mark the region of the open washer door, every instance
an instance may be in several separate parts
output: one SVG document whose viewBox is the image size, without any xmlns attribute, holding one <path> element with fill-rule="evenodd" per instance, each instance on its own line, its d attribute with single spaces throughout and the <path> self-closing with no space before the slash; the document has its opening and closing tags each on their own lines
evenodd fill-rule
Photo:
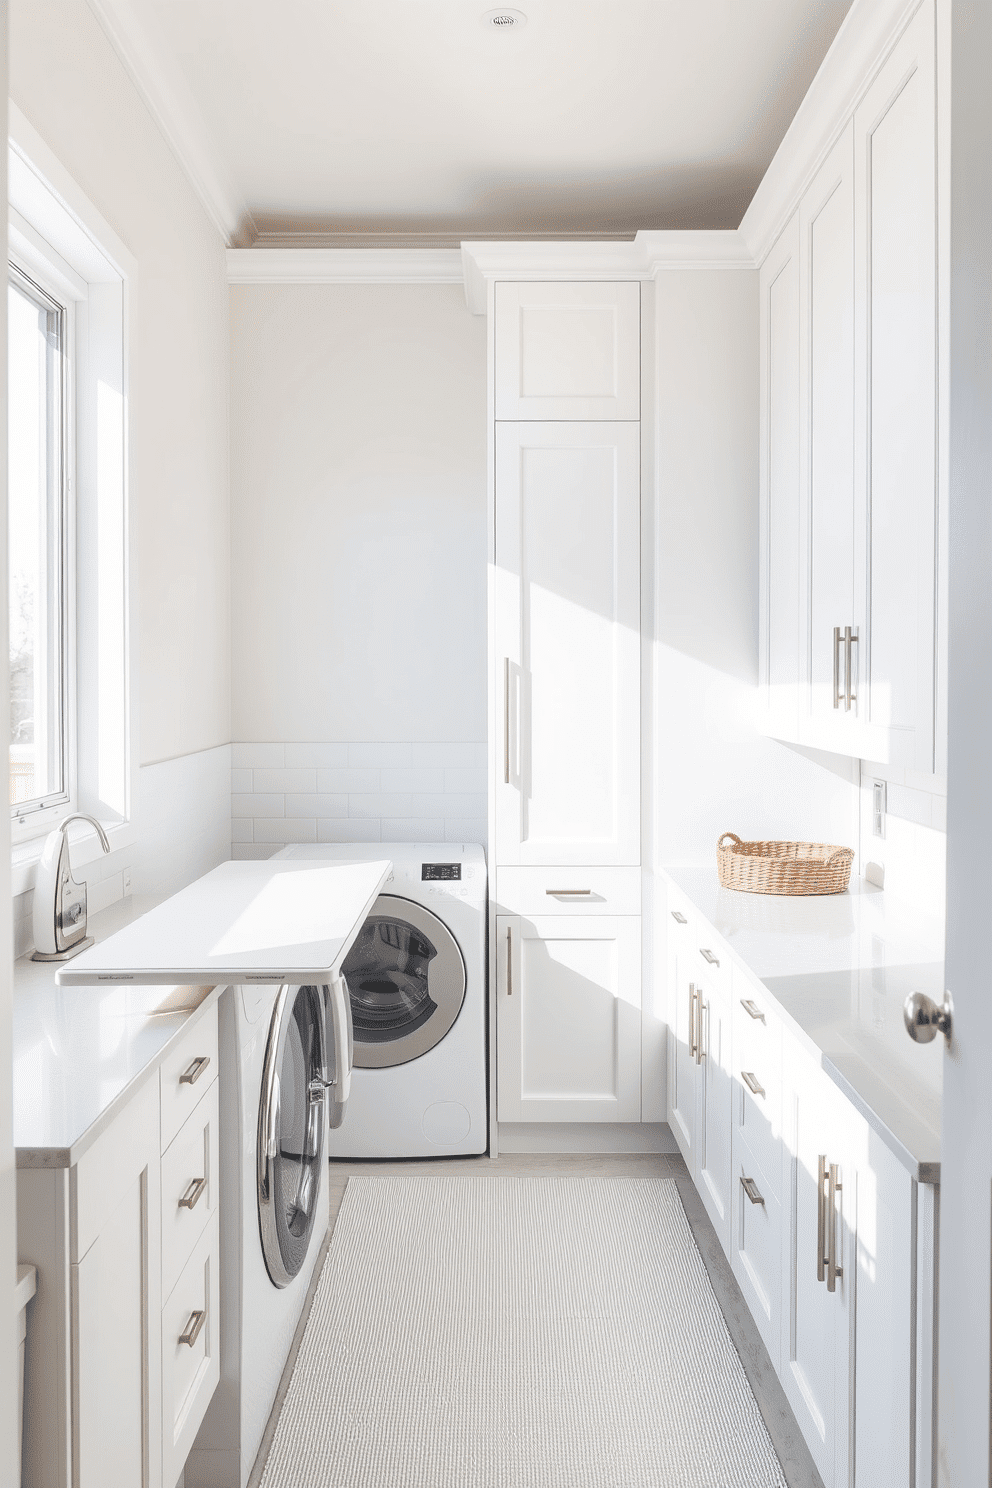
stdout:
<svg viewBox="0 0 992 1488">
<path fill-rule="evenodd" d="M 264 1259 L 271 1281 L 280 1288 L 289 1284 L 302 1268 L 310 1247 L 318 1205 L 325 1150 L 325 1105 L 332 1125 L 340 1125 L 347 1101 L 351 1064 L 348 998 L 342 980 L 326 986 L 285 984 L 280 987 L 272 1013 L 262 1077 L 257 1146 L 259 1228 Z M 329 1007 L 333 1045 L 333 1070 L 328 1070 L 325 1004 Z"/>
<path fill-rule="evenodd" d="M 420 904 L 394 895 L 379 895 L 343 963 L 342 974 L 347 983 L 354 1034 L 354 1066 L 361 1068 L 386 1068 L 409 1062 L 436 1046 L 451 1029 L 464 1002 L 467 983 L 465 963 L 456 940 L 444 922 Z"/>
</svg>

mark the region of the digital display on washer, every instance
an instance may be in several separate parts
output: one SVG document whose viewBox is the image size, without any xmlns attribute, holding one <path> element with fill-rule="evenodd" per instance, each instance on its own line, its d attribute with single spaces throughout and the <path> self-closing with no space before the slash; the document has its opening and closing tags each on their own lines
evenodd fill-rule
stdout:
<svg viewBox="0 0 992 1488">
<path fill-rule="evenodd" d="M 457 881 L 461 879 L 461 863 L 422 863 L 422 881 Z"/>
</svg>

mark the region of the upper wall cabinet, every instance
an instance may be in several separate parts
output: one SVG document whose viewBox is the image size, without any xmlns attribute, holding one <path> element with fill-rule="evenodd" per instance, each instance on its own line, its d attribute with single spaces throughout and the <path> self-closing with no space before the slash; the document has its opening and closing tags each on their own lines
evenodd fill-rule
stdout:
<svg viewBox="0 0 992 1488">
<path fill-rule="evenodd" d="M 638 420 L 640 416 L 640 285 L 634 281 L 613 283 L 497 283 L 495 294 L 495 330 L 498 352 L 495 379 L 496 420 Z"/>
<path fill-rule="evenodd" d="M 500 693 L 495 847 L 499 865 L 639 864 L 639 672 L 639 430 L 636 424 L 500 423 L 496 432 L 496 585 L 493 640 Z"/>
<path fill-rule="evenodd" d="M 876 74 L 861 102 L 806 190 L 797 212 L 761 268 L 762 443 L 761 448 L 761 683 L 769 732 L 824 749 L 932 773 L 936 749 L 937 443 L 936 111 L 933 6 L 924 3 Z"/>
</svg>

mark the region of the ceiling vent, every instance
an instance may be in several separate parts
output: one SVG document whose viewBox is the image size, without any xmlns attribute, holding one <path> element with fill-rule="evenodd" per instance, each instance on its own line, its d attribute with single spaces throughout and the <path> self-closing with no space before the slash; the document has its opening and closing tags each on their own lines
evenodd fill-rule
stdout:
<svg viewBox="0 0 992 1488">
<path fill-rule="evenodd" d="M 500 8 L 486 12 L 480 20 L 484 28 L 502 32 L 518 31 L 526 25 L 527 21 L 526 15 L 515 9 Z"/>
</svg>

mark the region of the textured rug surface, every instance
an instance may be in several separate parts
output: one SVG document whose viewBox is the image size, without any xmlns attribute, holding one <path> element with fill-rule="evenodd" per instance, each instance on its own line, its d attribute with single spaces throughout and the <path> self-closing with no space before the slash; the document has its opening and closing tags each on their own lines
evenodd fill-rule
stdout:
<svg viewBox="0 0 992 1488">
<path fill-rule="evenodd" d="M 726 1328 L 672 1179 L 355 1177 L 349 1181 L 262 1480 L 262 1488 L 785 1488 L 784 1477 Z"/>
</svg>

